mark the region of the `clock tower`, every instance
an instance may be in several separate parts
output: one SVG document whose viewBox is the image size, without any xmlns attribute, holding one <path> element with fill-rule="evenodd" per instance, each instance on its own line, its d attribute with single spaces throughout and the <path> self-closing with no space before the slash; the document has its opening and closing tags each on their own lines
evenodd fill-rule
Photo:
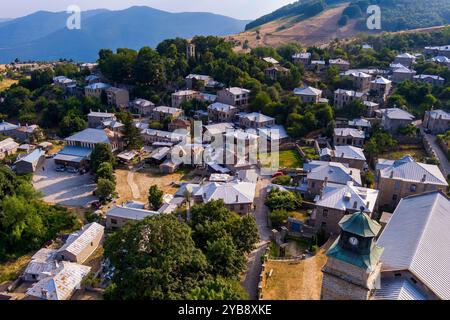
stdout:
<svg viewBox="0 0 450 320">
<path fill-rule="evenodd" d="M 377 245 L 375 239 L 382 227 L 362 211 L 344 216 L 339 223 L 341 230 L 340 235 L 329 249 L 326 254 L 328 258 L 327 262 L 323 269 L 323 281 L 322 286 L 321 299 L 326 300 L 368 300 L 380 281 L 380 274 L 381 268 L 380 257 L 383 249 Z"/>
</svg>

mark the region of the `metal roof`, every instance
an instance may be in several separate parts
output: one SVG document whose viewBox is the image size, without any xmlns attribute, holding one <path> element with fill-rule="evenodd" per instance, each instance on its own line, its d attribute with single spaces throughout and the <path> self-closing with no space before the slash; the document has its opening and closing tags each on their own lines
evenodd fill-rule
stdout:
<svg viewBox="0 0 450 320">
<path fill-rule="evenodd" d="M 38 160 L 45 155 L 45 151 L 41 149 L 35 149 L 35 150 L 28 154 L 24 157 L 16 161 L 16 163 L 20 162 L 24 162 L 35 163 L 36 161 L 40 161 Z"/>
<path fill-rule="evenodd" d="M 16 128 L 20 127 L 14 124 L 9 123 L 3 120 L 4 121 L 0 122 L 0 131 L 8 131 L 18 129 Z"/>
<path fill-rule="evenodd" d="M 378 77 L 374 80 L 373 79 L 372 83 L 377 84 L 389 84 L 393 82 L 381 76 L 380 76 Z"/>
<path fill-rule="evenodd" d="M 1 141 L 0 142 L 0 152 L 6 152 L 19 147 L 19 144 L 15 142 L 12 138 L 7 138 Z"/>
<path fill-rule="evenodd" d="M 147 217 L 152 216 L 158 214 L 158 212 L 141 209 L 119 206 L 115 206 L 109 210 L 106 214 L 107 217 L 115 217 L 127 219 L 132 220 L 142 220 L 146 218 Z"/>
<path fill-rule="evenodd" d="M 112 87 L 108 84 L 104 83 L 99 82 L 101 83 L 97 83 L 91 84 L 85 87 L 85 88 L 95 90 L 102 89 L 106 89 Z"/>
<path fill-rule="evenodd" d="M 385 109 L 380 109 L 380 110 L 383 114 L 383 116 L 385 116 L 390 119 L 405 120 L 414 120 L 415 118 L 413 115 L 406 111 L 398 108 L 387 108 Z"/>
<path fill-rule="evenodd" d="M 334 155 L 335 157 L 339 158 L 348 159 L 361 160 L 365 161 L 366 159 L 365 155 L 364 154 L 363 149 L 357 147 L 346 145 L 342 146 L 335 146 Z"/>
<path fill-rule="evenodd" d="M 341 211 L 352 210 L 360 210 L 362 207 L 364 212 L 372 213 L 373 211 L 380 191 L 373 189 L 355 186 L 352 182 L 348 182 L 346 185 L 329 183 L 325 186 L 321 196 L 317 196 L 315 200 L 316 207 L 317 206 L 336 209 Z"/>
<path fill-rule="evenodd" d="M 251 113 L 243 114 L 242 113 L 241 118 L 245 118 L 250 121 L 257 122 L 261 123 L 271 121 L 275 121 L 275 119 L 258 112 L 255 112 Z"/>
<path fill-rule="evenodd" d="M 381 229 L 381 225 L 374 220 L 373 220 L 364 212 L 360 211 L 353 214 L 344 216 L 339 223 L 341 229 L 350 233 L 364 237 L 376 237 Z"/>
<path fill-rule="evenodd" d="M 91 148 L 87 148 L 74 146 L 68 146 L 68 145 L 58 152 L 59 155 L 66 155 L 82 157 L 89 157 L 92 152 L 92 150 Z"/>
<path fill-rule="evenodd" d="M 450 120 L 450 113 L 440 109 L 438 110 L 434 110 L 426 111 L 427 115 L 428 113 L 430 117 L 434 119 L 438 119 L 441 117 L 445 120 Z"/>
<path fill-rule="evenodd" d="M 204 202 L 208 202 L 214 200 L 223 200 L 225 204 L 244 204 L 253 203 L 255 195 L 256 185 L 255 183 L 243 182 L 238 182 L 235 181 L 231 182 L 222 184 L 213 182 L 205 184 L 195 192 L 195 195 L 202 196 Z"/>
<path fill-rule="evenodd" d="M 103 129 L 98 129 L 88 128 L 71 136 L 65 139 L 67 141 L 81 142 L 97 144 L 98 143 L 110 143 L 109 139 L 106 133 Z"/>
<path fill-rule="evenodd" d="M 364 131 L 353 128 L 335 128 L 334 131 L 334 135 L 337 136 L 345 137 L 347 136 L 351 136 L 355 138 L 359 138 L 363 139 L 365 138 L 365 134 Z"/>
<path fill-rule="evenodd" d="M 322 94 L 322 90 L 320 90 L 310 86 L 306 86 L 306 87 L 294 89 L 294 95 L 298 95 L 315 96 L 319 96 Z"/>
<path fill-rule="evenodd" d="M 214 110 L 222 112 L 228 112 L 236 109 L 236 107 L 226 104 L 218 102 L 216 102 L 208 106 L 208 110 Z"/>
<path fill-rule="evenodd" d="M 348 250 L 343 249 L 339 244 L 340 237 L 339 236 L 326 253 L 327 257 L 337 259 L 342 261 L 356 266 L 363 269 L 367 272 L 373 271 L 378 263 L 384 248 L 382 248 L 373 243 L 369 254 L 364 255 L 358 254 Z"/>
<path fill-rule="evenodd" d="M 376 169 L 380 171 L 380 177 L 386 178 L 421 183 L 439 185 L 448 186 L 446 179 L 443 175 L 438 166 L 416 162 L 411 156 L 407 155 L 399 160 L 389 160 L 379 159 L 379 162 Z"/>
<path fill-rule="evenodd" d="M 408 270 L 416 276 L 421 282 L 442 299 L 450 300 L 450 200 L 443 194 L 439 192 L 431 192 L 404 198 L 401 200 L 390 220 L 378 240 L 378 244 L 385 249 L 381 259 L 384 271 Z"/>
<path fill-rule="evenodd" d="M 381 277 L 381 288 L 375 291 L 373 298 L 375 300 L 427 300 L 426 294 L 422 292 L 422 290 L 407 279 L 403 278 L 385 278 Z"/>
<path fill-rule="evenodd" d="M 70 298 L 73 293 L 80 285 L 84 277 L 89 273 L 91 269 L 90 267 L 63 261 L 65 262 L 60 263 L 58 269 L 54 270 L 51 276 L 45 278 L 39 281 L 26 291 L 27 295 L 47 300 L 66 300 Z"/>
<path fill-rule="evenodd" d="M 342 184 L 346 185 L 348 181 L 353 181 L 356 185 L 360 186 L 362 185 L 360 171 L 359 169 L 350 168 L 345 165 L 341 163 L 334 162 L 318 161 L 315 160 L 304 164 L 304 170 L 308 172 L 307 179 L 311 179 L 315 180 L 324 181 L 326 178 L 328 182 Z"/>
<path fill-rule="evenodd" d="M 100 235 L 104 233 L 104 227 L 95 222 L 83 226 L 82 229 L 70 235 L 66 242 L 58 251 L 59 252 L 65 251 L 71 253 L 75 256 L 77 256 L 87 247 L 91 246 L 91 242 Z"/>
</svg>

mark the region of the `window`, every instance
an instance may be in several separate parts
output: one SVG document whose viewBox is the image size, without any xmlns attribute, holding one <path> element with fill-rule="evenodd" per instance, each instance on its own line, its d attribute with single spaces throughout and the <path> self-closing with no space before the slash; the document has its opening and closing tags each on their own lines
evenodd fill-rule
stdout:
<svg viewBox="0 0 450 320">
<path fill-rule="evenodd" d="M 410 279 L 415 285 L 417 282 L 417 280 L 413 278 L 410 278 Z"/>
<path fill-rule="evenodd" d="M 410 191 L 413 192 L 415 192 L 417 189 L 417 185 L 413 184 L 410 186 Z"/>
<path fill-rule="evenodd" d="M 90 244 L 92 247 L 94 245 L 92 241 Z"/>
<path fill-rule="evenodd" d="M 395 273 L 394 276 L 397 277 L 401 277 L 401 273 Z"/>
<path fill-rule="evenodd" d="M 396 194 L 394 194 L 392 198 L 393 201 L 397 201 L 398 195 Z"/>
<path fill-rule="evenodd" d="M 111 224 L 117 224 L 117 220 L 115 219 L 111 219 Z"/>
<path fill-rule="evenodd" d="M 328 209 L 323 209 L 323 213 L 322 213 L 324 218 L 327 218 L 328 216 Z"/>
</svg>

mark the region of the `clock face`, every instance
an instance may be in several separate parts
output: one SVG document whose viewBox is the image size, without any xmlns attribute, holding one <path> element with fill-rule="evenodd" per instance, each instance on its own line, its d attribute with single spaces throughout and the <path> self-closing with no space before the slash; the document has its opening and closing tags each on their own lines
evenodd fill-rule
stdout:
<svg viewBox="0 0 450 320">
<path fill-rule="evenodd" d="M 349 243 L 354 246 L 357 246 L 358 244 L 358 239 L 354 237 L 350 237 L 349 239 Z"/>
</svg>

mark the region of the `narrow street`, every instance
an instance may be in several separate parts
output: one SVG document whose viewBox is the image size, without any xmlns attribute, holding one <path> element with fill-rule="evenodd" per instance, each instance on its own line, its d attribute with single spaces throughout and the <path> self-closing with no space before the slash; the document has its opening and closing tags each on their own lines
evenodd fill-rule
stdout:
<svg viewBox="0 0 450 320">
<path fill-rule="evenodd" d="M 435 152 L 437 156 L 440 163 L 440 168 L 446 178 L 450 173 L 450 163 L 447 158 L 445 154 L 439 146 L 436 141 L 436 137 L 432 135 L 428 134 L 424 134 L 425 138 L 429 143 L 432 148 Z"/>
<path fill-rule="evenodd" d="M 249 256 L 248 261 L 247 270 L 243 279 L 242 284 L 249 294 L 250 298 L 254 300 L 258 299 L 258 289 L 259 279 L 262 269 L 262 264 L 261 259 L 270 241 L 271 230 L 267 225 L 268 208 L 264 204 L 266 193 L 266 188 L 269 183 L 270 185 L 270 178 L 261 177 L 257 184 L 255 199 L 255 209 L 254 214 L 258 228 L 260 238 L 260 242 L 256 246 Z"/>
</svg>

